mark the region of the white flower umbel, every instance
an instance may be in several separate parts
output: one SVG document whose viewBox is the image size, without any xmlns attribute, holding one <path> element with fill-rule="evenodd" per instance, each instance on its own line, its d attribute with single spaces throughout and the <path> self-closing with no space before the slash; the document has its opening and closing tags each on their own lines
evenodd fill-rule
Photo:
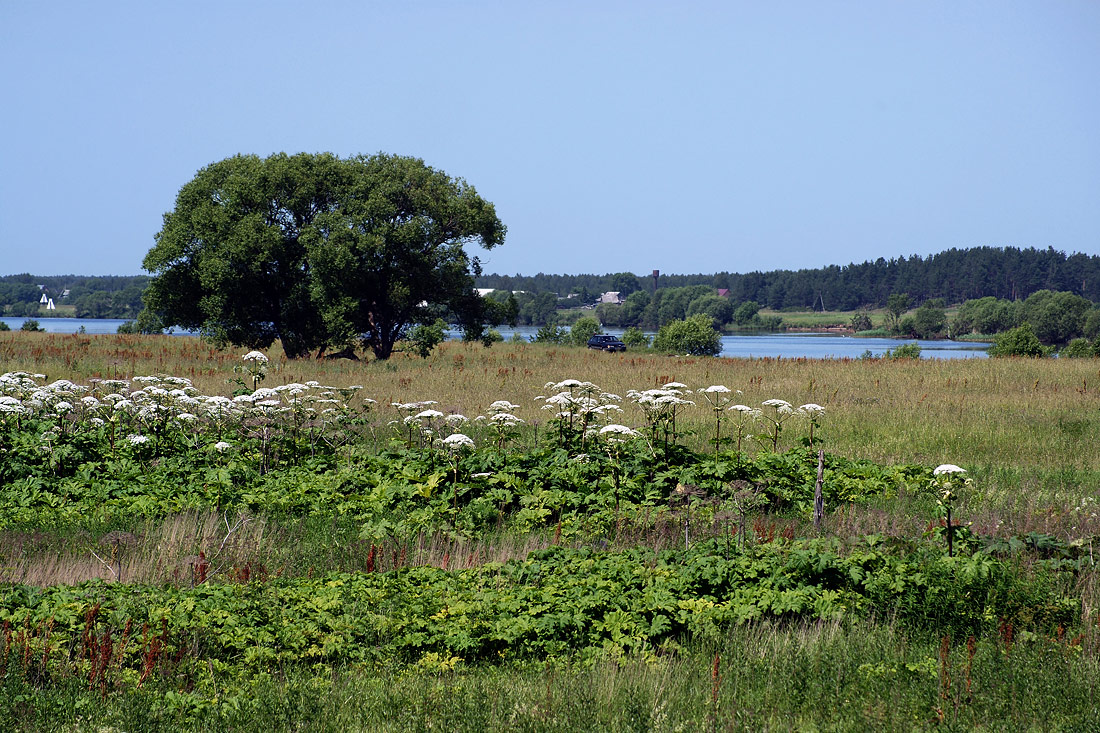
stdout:
<svg viewBox="0 0 1100 733">
<path fill-rule="evenodd" d="M 609 442 L 624 442 L 641 436 L 638 432 L 626 426 L 619 424 L 610 424 L 600 428 L 599 433 L 600 437 Z"/>
<path fill-rule="evenodd" d="M 659 434 L 663 429 L 666 446 L 670 432 L 674 440 L 677 410 L 681 407 L 694 405 L 695 403 L 682 397 L 687 386 L 677 382 L 669 382 L 661 387 L 642 391 L 628 390 L 627 395 L 642 411 L 648 424 L 652 439 L 657 440 Z"/>
<path fill-rule="evenodd" d="M 432 409 L 424 410 L 415 415 L 414 419 L 422 421 L 428 421 L 444 417 L 444 413 L 440 411 Z"/>
<path fill-rule="evenodd" d="M 558 439 L 564 445 L 571 445 L 579 441 L 579 448 L 583 451 L 591 427 L 607 420 L 606 415 L 612 410 L 610 406 L 621 399 L 619 396 L 602 391 L 600 387 L 590 382 L 573 379 L 567 379 L 556 383 L 548 382 L 545 386 L 556 394 L 535 398 L 545 402 L 542 408 L 554 412 L 558 431 Z"/>
<path fill-rule="evenodd" d="M 462 433 L 454 433 L 441 440 L 442 444 L 450 455 L 450 460 L 453 471 L 452 523 L 457 528 L 458 505 L 459 471 L 461 454 L 475 449 L 475 444 L 472 438 Z"/>
<path fill-rule="evenodd" d="M 231 444 L 225 441 L 219 441 L 213 445 L 213 449 L 220 453 L 224 453 L 232 448 Z"/>
<path fill-rule="evenodd" d="M 131 445 L 135 446 L 139 446 L 148 443 L 149 439 L 145 436 L 140 434 L 132 434 L 127 436 L 127 440 Z"/>
<path fill-rule="evenodd" d="M 473 449 L 475 445 L 474 441 L 467 435 L 460 433 L 455 433 L 443 439 L 442 443 L 448 450 L 454 452 L 466 449 Z"/>
<path fill-rule="evenodd" d="M 954 464 L 942 464 L 933 470 L 933 476 L 940 476 L 944 474 L 961 474 L 966 473 L 966 470 Z"/>
<path fill-rule="evenodd" d="M 244 362 L 254 362 L 262 364 L 265 364 L 269 362 L 268 357 L 259 351 L 254 350 L 247 353 L 241 357 Z"/>
</svg>

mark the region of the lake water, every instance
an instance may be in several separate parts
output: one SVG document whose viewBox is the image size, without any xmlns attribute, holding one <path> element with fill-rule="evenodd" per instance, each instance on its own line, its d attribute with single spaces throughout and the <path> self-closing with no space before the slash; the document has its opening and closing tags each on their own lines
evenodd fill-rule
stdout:
<svg viewBox="0 0 1100 733">
<path fill-rule="evenodd" d="M 740 358 L 858 358 L 869 350 L 873 356 L 881 356 L 885 351 L 915 341 L 884 338 L 865 338 L 833 333 L 804 333 L 798 332 L 723 336 L 721 356 Z M 992 344 L 981 342 L 959 342 L 947 340 L 915 340 L 921 349 L 922 358 L 954 359 L 959 358 L 983 358 L 987 356 L 985 350 Z M 538 327 L 497 328 L 509 340 L 514 332 L 529 340 L 538 332 Z M 606 328 L 607 333 L 622 336 L 622 329 Z"/>
<path fill-rule="evenodd" d="M 50 333 L 61 333 L 70 334 L 79 332 L 81 326 L 85 327 L 85 332 L 89 334 L 116 334 L 118 327 L 127 321 L 120 319 L 89 319 L 67 318 L 36 318 L 40 327 Z M 0 318 L 2 322 L 6 323 L 12 330 L 19 330 L 26 318 Z"/>
<path fill-rule="evenodd" d="M 882 338 L 860 338 L 836 333 L 776 333 L 755 335 L 731 335 L 722 337 L 722 356 L 744 358 L 858 358 L 868 350 L 875 356 L 881 356 L 886 349 L 894 349 L 912 341 Z M 39 326 L 51 333 L 77 333 L 82 326 L 87 334 L 115 334 L 123 319 L 38 318 Z M 917 341 L 923 358 L 982 358 L 987 356 L 985 350 L 990 343 L 943 341 Z M 498 328 L 509 339 L 515 332 L 527 339 L 532 338 L 539 328 L 534 327 Z M 19 329 L 25 318 L 2 318 L 13 331 Z M 609 334 L 622 335 L 620 329 L 606 329 Z M 175 335 L 188 335 L 177 331 Z"/>
</svg>

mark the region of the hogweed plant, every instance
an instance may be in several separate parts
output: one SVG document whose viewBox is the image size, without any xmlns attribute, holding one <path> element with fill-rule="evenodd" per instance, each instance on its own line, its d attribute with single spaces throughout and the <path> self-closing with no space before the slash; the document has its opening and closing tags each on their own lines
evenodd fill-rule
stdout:
<svg viewBox="0 0 1100 733">
<path fill-rule="evenodd" d="M 620 504 L 621 464 L 625 449 L 627 445 L 642 437 L 640 433 L 626 426 L 619 424 L 610 424 L 601 428 L 598 432 L 598 438 L 603 449 L 607 454 L 610 460 L 612 474 L 616 512 L 618 512 Z"/>
<path fill-rule="evenodd" d="M 295 460 L 304 455 L 314 455 L 322 441 L 335 449 L 354 440 L 354 427 L 363 422 L 374 400 L 364 399 L 353 408 L 349 398 L 361 387 L 326 387 L 314 382 L 259 389 L 233 398 L 200 394 L 186 378 L 163 375 L 137 376 L 129 380 L 98 379 L 85 386 L 62 380 L 46 385 L 42 375 L 11 373 L 0 376 L 0 421 L 9 426 L 25 419 L 31 425 L 49 425 L 53 428 L 47 439 L 51 461 L 66 452 L 60 449 L 75 434 L 99 436 L 107 448 L 105 454 L 115 459 L 121 449 L 125 456 L 146 460 L 177 451 L 193 451 L 211 443 L 237 439 L 253 441 L 258 451 L 245 450 L 243 454 L 260 455 L 260 472 L 269 469 L 275 457 L 282 456 Z M 141 436 L 143 440 L 138 447 L 127 436 Z"/>
<path fill-rule="evenodd" d="M 761 418 L 768 423 L 773 452 L 778 452 L 778 442 L 782 431 L 783 423 L 796 414 L 794 409 L 789 402 L 781 399 L 769 399 L 762 402 Z"/>
<path fill-rule="evenodd" d="M 421 425 L 416 415 L 439 403 L 432 400 L 402 403 L 391 403 L 391 407 L 400 412 L 407 413 L 401 421 L 390 422 L 394 427 L 399 430 L 403 427 L 407 432 L 405 436 L 407 448 L 411 450 L 417 442 L 415 438 Z"/>
<path fill-rule="evenodd" d="M 268 357 L 261 352 L 253 350 L 247 353 L 241 357 L 244 363 L 239 365 L 234 366 L 233 371 L 237 373 L 247 374 L 252 383 L 252 391 L 256 390 L 260 382 L 266 378 L 269 361 Z M 247 389 L 240 378 L 236 382 L 241 385 L 243 389 Z"/>
<path fill-rule="evenodd" d="M 544 386 L 554 394 L 547 396 L 539 396 L 535 398 L 544 402 L 542 409 L 554 412 L 554 420 L 557 424 L 559 441 L 562 445 L 568 447 L 578 443 L 582 453 L 585 449 L 586 442 L 591 434 L 591 429 L 609 421 L 611 414 L 623 412 L 618 403 L 622 398 L 612 393 L 605 392 L 597 385 L 591 382 L 584 382 L 574 379 L 567 379 L 557 383 L 549 382 Z"/>
<path fill-rule="evenodd" d="M 478 416 L 475 421 L 487 424 L 493 436 L 493 443 L 503 459 L 505 444 L 519 436 L 519 426 L 523 425 L 524 421 L 513 413 L 520 406 L 505 400 L 498 400 L 490 404 L 488 410 L 489 416 Z"/>
<path fill-rule="evenodd" d="M 732 396 L 733 392 L 727 387 L 723 385 L 712 385 L 697 391 L 703 395 L 714 414 L 715 422 L 714 453 L 716 481 L 718 480 L 719 468 L 719 450 L 721 443 L 721 425 L 724 412 L 733 400 Z M 739 390 L 737 394 L 742 394 Z"/>
<path fill-rule="evenodd" d="M 953 540 L 954 534 L 952 521 L 953 508 L 961 490 L 971 487 L 973 482 L 966 474 L 966 470 L 954 464 L 942 464 L 934 469 L 930 485 L 936 496 L 938 504 L 945 511 L 946 519 L 946 528 L 949 556 L 953 556 Z"/>
<path fill-rule="evenodd" d="M 737 414 L 736 424 L 734 428 L 736 436 L 735 444 L 738 457 L 740 457 L 743 441 L 753 436 L 746 432 L 746 428 L 752 425 L 761 415 L 761 411 L 742 404 L 734 404 L 726 409 Z"/>
<path fill-rule="evenodd" d="M 475 450 L 474 440 L 462 433 L 455 432 L 441 440 L 441 444 L 448 454 L 453 471 L 452 525 L 457 532 L 458 504 L 458 488 L 459 484 L 458 475 L 461 458 L 464 453 Z"/>
<path fill-rule="evenodd" d="M 690 392 L 685 385 L 675 382 L 669 382 L 660 387 L 642 391 L 628 390 L 627 397 L 642 410 L 651 439 L 655 442 L 662 437 L 666 450 L 670 435 L 675 441 L 676 417 L 679 409 L 688 406 L 694 406 L 694 402 L 684 398 Z"/>
<path fill-rule="evenodd" d="M 819 428 L 820 424 L 820 420 L 824 417 L 825 412 L 825 408 L 815 403 L 808 403 L 798 407 L 797 414 L 808 421 L 809 425 L 809 445 L 813 447 L 815 439 L 815 429 Z"/>
</svg>

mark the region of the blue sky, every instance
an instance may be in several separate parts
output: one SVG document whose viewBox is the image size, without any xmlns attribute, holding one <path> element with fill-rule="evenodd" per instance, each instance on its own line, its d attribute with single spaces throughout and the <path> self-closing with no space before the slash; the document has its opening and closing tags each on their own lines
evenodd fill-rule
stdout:
<svg viewBox="0 0 1100 733">
<path fill-rule="evenodd" d="M 984 245 L 1038 247 L 1100 255 L 1100 3 L 1094 2 L 613 2 L 42 2 L 0 1 L 0 274 L 136 274 L 180 187 L 207 164 L 238 153 L 333 152 L 342 156 L 382 151 L 414 156 L 475 186 L 510 228 L 506 244 L 482 255 L 486 272 L 698 272 L 794 269 Z"/>
</svg>

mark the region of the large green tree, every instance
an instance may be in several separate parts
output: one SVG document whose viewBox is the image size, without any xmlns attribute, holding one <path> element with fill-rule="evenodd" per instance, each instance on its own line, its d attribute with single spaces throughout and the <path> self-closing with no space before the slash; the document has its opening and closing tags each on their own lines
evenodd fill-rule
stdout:
<svg viewBox="0 0 1100 733">
<path fill-rule="evenodd" d="M 414 158 L 381 154 L 343 159 L 327 154 L 236 156 L 205 167 L 180 192 L 143 264 L 154 276 L 146 295 L 146 305 L 163 323 L 197 330 L 218 342 L 263 349 L 279 338 L 289 358 L 361 341 L 379 358 L 389 358 L 394 344 L 413 323 L 432 323 L 441 314 L 453 315 L 470 332 L 479 333 L 485 309 L 473 288 L 473 276 L 481 271 L 478 260 L 467 255 L 463 246 L 474 241 L 489 249 L 503 242 L 505 231 L 492 206 L 461 179 L 454 179 Z"/>
</svg>

